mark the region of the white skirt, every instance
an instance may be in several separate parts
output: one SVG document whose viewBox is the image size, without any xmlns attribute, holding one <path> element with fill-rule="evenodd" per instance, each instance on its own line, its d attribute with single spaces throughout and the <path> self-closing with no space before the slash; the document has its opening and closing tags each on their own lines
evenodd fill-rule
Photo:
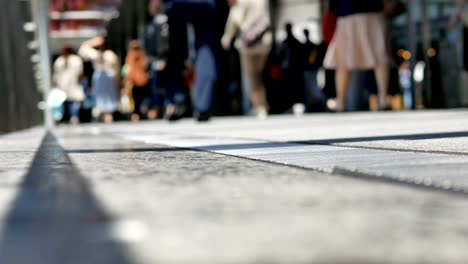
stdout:
<svg viewBox="0 0 468 264">
<path fill-rule="evenodd" d="M 367 14 L 358 14 L 338 18 L 335 34 L 327 52 L 324 63 L 324 67 L 328 69 L 350 69 L 348 70 L 360 69 L 365 70 L 372 69 L 380 65 L 390 65 L 390 60 L 387 37 L 387 22 L 382 13 L 369 13 Z"/>
</svg>

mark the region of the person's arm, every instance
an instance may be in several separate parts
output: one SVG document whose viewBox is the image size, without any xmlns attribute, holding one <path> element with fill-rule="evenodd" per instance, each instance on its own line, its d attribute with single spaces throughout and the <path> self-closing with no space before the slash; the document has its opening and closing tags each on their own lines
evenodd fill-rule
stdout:
<svg viewBox="0 0 468 264">
<path fill-rule="evenodd" d="M 148 57 L 144 54 L 142 54 L 141 65 L 142 69 L 145 71 L 147 70 L 148 66 Z"/>
<path fill-rule="evenodd" d="M 77 60 L 77 75 L 79 76 L 83 75 L 84 71 L 84 66 L 83 61 L 82 59 L 78 57 Z"/>
<path fill-rule="evenodd" d="M 99 57 L 99 53 L 95 48 L 95 47 L 103 44 L 104 43 L 104 39 L 102 37 L 98 37 L 84 42 L 80 47 L 78 52 L 79 56 L 83 58 L 85 60 L 93 61 L 98 59 Z"/>
<path fill-rule="evenodd" d="M 238 7 L 234 6 L 235 7 L 231 7 L 231 8 L 228 19 L 226 23 L 225 31 L 221 41 L 224 49 L 229 50 L 231 46 L 232 41 L 236 34 L 239 28 L 236 19 L 237 14 L 238 15 L 239 11 Z"/>
<path fill-rule="evenodd" d="M 110 54 L 111 64 L 113 67 L 112 66 L 114 73 L 115 71 L 115 77 L 114 77 L 116 81 L 118 88 L 120 85 L 120 78 L 121 68 L 118 57 L 115 53 L 111 51 L 106 51 L 109 52 L 111 55 Z"/>
<path fill-rule="evenodd" d="M 58 84 L 58 75 L 60 71 L 60 64 L 59 66 L 60 57 L 54 62 L 53 66 L 52 81 L 53 88 L 54 86 L 55 88 Z"/>
<path fill-rule="evenodd" d="M 129 51 L 126 56 L 125 59 L 124 64 L 129 66 L 133 66 L 134 62 L 134 56 L 133 51 Z"/>
</svg>

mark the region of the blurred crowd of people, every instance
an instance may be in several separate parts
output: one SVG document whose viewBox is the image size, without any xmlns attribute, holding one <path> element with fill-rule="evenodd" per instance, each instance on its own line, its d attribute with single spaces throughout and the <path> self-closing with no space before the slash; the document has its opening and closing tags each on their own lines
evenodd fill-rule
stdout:
<svg viewBox="0 0 468 264">
<path fill-rule="evenodd" d="M 237 109 L 233 113 L 257 116 L 262 119 L 273 113 L 316 111 L 329 111 L 326 99 L 337 96 L 336 105 L 332 110 L 339 112 L 346 110 L 347 92 L 353 70 L 374 70 L 378 89 L 378 109 L 385 110 L 390 108 L 388 93 L 391 61 L 389 47 L 385 1 L 345 0 L 330 0 L 329 10 L 324 19 L 324 42 L 313 43 L 308 29 L 302 32 L 304 41 L 300 41 L 295 37 L 292 24 L 286 24 L 286 39 L 280 43 L 276 43 L 271 22 L 269 0 L 227 0 L 230 9 L 223 36 L 217 34 L 217 0 L 148 0 L 148 10 L 153 17 L 164 9 L 168 19 L 169 35 L 167 54 L 162 55 L 158 47 L 157 35 L 159 31 L 157 22 L 151 21 L 145 30 L 144 39 L 131 41 L 124 61 L 107 48 L 105 38 L 100 37 L 84 42 L 76 53 L 67 46 L 54 63 L 54 85 L 66 94 L 63 110 L 71 123 L 80 123 L 80 114 L 87 111 L 94 119 L 104 122 L 111 122 L 121 117 L 135 121 L 146 119 L 165 118 L 172 121 L 191 115 L 199 121 L 208 121 L 214 112 L 213 105 L 221 73 L 225 81 L 226 96 L 233 97 L 222 102 L 237 101 Z M 318 79 L 319 70 L 326 68 L 325 78 L 328 87 L 320 87 Z M 222 49 L 223 59 L 219 54 L 218 47 Z M 93 66 L 87 70 L 86 63 Z M 58 114 L 57 119 L 64 118 Z"/>
</svg>

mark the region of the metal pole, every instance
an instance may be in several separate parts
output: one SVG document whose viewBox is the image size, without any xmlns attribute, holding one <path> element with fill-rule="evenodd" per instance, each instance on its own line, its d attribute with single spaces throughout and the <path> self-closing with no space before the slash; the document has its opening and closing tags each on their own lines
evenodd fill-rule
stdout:
<svg viewBox="0 0 468 264">
<path fill-rule="evenodd" d="M 35 31 L 36 39 L 39 44 L 39 51 L 40 59 L 39 66 L 41 71 L 42 77 L 42 81 L 41 90 L 43 94 L 43 98 L 44 102 L 47 102 L 47 98 L 49 94 L 52 84 L 51 61 L 49 41 L 49 16 L 48 12 L 49 8 L 49 1 L 41 0 L 30 0 L 33 19 L 36 26 L 36 33 Z M 47 105 L 44 109 L 44 125 L 46 129 L 52 129 L 54 125 L 51 114 L 50 108 Z"/>
<path fill-rule="evenodd" d="M 414 111 L 416 108 L 416 85 L 413 76 L 416 63 L 417 49 L 417 37 L 416 22 L 414 17 L 414 13 L 416 9 L 416 2 L 411 0 L 407 1 L 408 7 L 407 17 L 408 33 L 408 49 L 412 55 L 410 59 L 411 79 L 411 92 L 412 102 L 411 107 Z"/>
</svg>

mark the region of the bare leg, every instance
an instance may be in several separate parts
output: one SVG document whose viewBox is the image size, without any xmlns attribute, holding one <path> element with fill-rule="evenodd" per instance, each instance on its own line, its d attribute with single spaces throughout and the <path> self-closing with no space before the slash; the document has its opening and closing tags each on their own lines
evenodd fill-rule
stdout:
<svg viewBox="0 0 468 264">
<path fill-rule="evenodd" d="M 132 115 L 131 113 L 131 120 L 132 122 L 136 122 L 140 121 L 140 116 L 137 114 L 133 113 Z"/>
<path fill-rule="evenodd" d="M 109 124 L 113 122 L 113 115 L 110 113 L 105 113 L 104 116 L 104 123 Z"/>
<path fill-rule="evenodd" d="M 389 77 L 390 73 L 390 69 L 388 65 L 381 65 L 374 69 L 375 74 L 378 87 L 379 108 L 382 109 L 386 108 L 389 104 L 388 97 Z"/>
<path fill-rule="evenodd" d="M 253 68 L 252 76 L 253 82 L 253 86 L 251 92 L 251 100 L 259 117 L 264 118 L 268 113 L 268 109 L 266 95 L 266 88 L 263 79 L 263 74 L 268 56 L 267 54 L 264 54 L 253 56 L 253 60 L 251 61 Z"/>
<path fill-rule="evenodd" d="M 337 112 L 342 112 L 346 110 L 347 94 L 348 89 L 351 77 L 351 71 L 347 69 L 337 69 L 336 71 L 337 97 Z"/>
<path fill-rule="evenodd" d="M 243 90 L 244 96 L 248 97 L 252 107 L 251 113 L 255 113 L 258 117 L 266 117 L 268 111 L 267 107 L 266 96 L 266 90 L 265 85 L 262 79 L 262 75 L 266 64 L 267 59 L 267 55 L 261 55 L 241 54 L 242 72 L 243 86 Z"/>
</svg>

